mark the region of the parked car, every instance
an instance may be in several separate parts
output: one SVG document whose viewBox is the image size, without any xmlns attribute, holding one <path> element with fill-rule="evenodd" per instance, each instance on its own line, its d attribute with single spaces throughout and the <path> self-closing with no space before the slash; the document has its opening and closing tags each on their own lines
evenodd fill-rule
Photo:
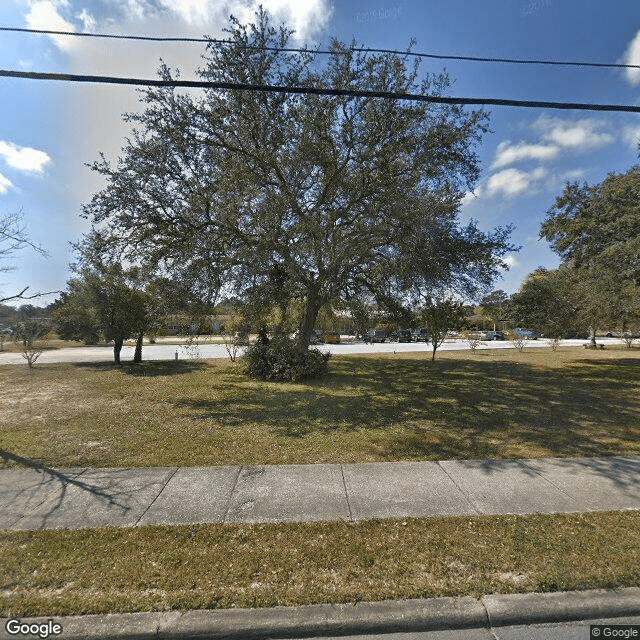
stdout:
<svg viewBox="0 0 640 640">
<path fill-rule="evenodd" d="M 485 332 L 485 339 L 488 340 L 505 340 L 505 336 L 503 332 L 501 331 L 489 331 Z"/>
<path fill-rule="evenodd" d="M 517 327 L 519 328 L 513 328 L 513 332 L 517 337 L 521 338 L 535 340 L 540 336 L 538 334 L 531 330 Z"/>
<path fill-rule="evenodd" d="M 325 331 L 321 332 L 319 337 L 322 342 L 329 344 L 336 344 L 340 343 L 340 334 L 335 331 Z"/>
<path fill-rule="evenodd" d="M 467 340 L 483 340 L 487 339 L 486 337 L 486 333 L 484 332 L 471 332 L 467 334 Z"/>
<path fill-rule="evenodd" d="M 640 333 L 632 331 L 627 331 L 623 332 L 617 331 L 608 331 L 604 333 L 604 337 L 628 338 L 636 338 L 640 337 Z"/>
<path fill-rule="evenodd" d="M 390 340 L 399 342 L 400 343 L 409 343 L 413 341 L 412 334 L 410 330 L 400 329 L 395 331 L 391 335 Z"/>
<path fill-rule="evenodd" d="M 429 331 L 425 328 L 416 328 L 411 332 L 413 341 L 418 342 L 429 342 Z"/>
<path fill-rule="evenodd" d="M 386 341 L 387 334 L 384 330 L 369 329 L 363 337 L 364 343 L 374 343 L 378 342 L 382 343 Z"/>
</svg>

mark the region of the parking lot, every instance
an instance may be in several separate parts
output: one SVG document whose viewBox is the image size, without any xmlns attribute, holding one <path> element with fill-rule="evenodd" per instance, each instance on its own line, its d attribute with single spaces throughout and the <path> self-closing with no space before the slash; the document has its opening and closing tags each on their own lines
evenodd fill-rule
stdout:
<svg viewBox="0 0 640 640">
<path fill-rule="evenodd" d="M 211 341 L 203 336 L 197 343 L 186 344 L 186 339 L 183 344 L 146 344 L 143 349 L 143 360 L 169 360 L 177 358 L 181 360 L 198 359 L 228 358 L 229 356 L 223 344 Z M 394 353 L 417 352 L 432 353 L 431 343 L 400 343 L 396 342 L 368 343 L 354 340 L 352 336 L 341 336 L 341 342 L 337 344 L 321 344 L 316 347 L 322 351 L 327 351 L 337 355 L 379 353 Z M 84 347 L 71 347 L 44 351 L 37 362 L 42 364 L 61 362 L 96 362 L 113 360 L 113 348 L 109 346 L 88 346 Z M 469 343 L 462 339 L 448 339 L 438 349 L 439 351 L 454 350 L 469 350 Z M 477 349 L 514 349 L 513 343 L 507 339 L 503 341 L 488 341 L 479 345 Z M 21 364 L 25 361 L 19 353 L 2 352 L 0 356 L 0 364 Z M 120 358 L 124 361 L 133 359 L 135 346 L 131 343 L 124 346 Z M 540 339 L 526 341 L 526 348 L 549 348 L 547 340 Z M 561 346 L 580 346 L 585 343 L 584 339 L 561 340 Z M 598 338 L 598 344 L 622 344 L 619 338 Z M 179 339 L 173 338 L 174 343 Z"/>
</svg>

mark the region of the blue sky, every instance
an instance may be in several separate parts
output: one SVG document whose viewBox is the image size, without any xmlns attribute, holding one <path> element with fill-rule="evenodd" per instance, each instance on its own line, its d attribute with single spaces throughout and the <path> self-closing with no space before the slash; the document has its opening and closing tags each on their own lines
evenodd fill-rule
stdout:
<svg viewBox="0 0 640 640">
<path fill-rule="evenodd" d="M 306 0 L 263 0 L 263 6 L 298 29 L 298 43 L 316 44 L 332 35 L 373 48 L 406 48 L 410 38 L 417 40 L 414 50 L 434 54 L 529 59 L 545 59 L 640 64 L 640 3 L 636 0 L 483 0 Z M 102 153 L 115 160 L 128 132 L 120 114 L 138 109 L 136 89 L 0 78 L 0 213 L 22 210 L 32 239 L 49 252 L 47 260 L 25 249 L 12 260 L 13 271 L 0 274 L 0 298 L 30 286 L 29 292 L 63 289 L 69 276 L 68 264 L 73 258 L 68 242 L 77 241 L 88 227 L 80 215 L 81 207 L 102 184 L 86 166 Z M 473 193 L 466 196 L 460 218 L 476 218 L 484 230 L 513 222 L 516 228 L 512 240 L 523 249 L 507 259 L 512 266 L 495 287 L 514 292 L 527 274 L 539 266 L 556 267 L 558 259 L 538 237 L 541 221 L 568 179 L 598 183 L 610 172 L 623 172 L 638 161 L 640 114 L 607 113 L 492 107 L 490 132 L 479 147 L 482 174 Z M 229 14 L 250 19 L 258 2 L 251 0 L 4 0 L 0 9 L 0 26 L 170 36 L 219 36 Z M 424 72 L 440 72 L 444 67 L 455 81 L 450 95 L 574 102 L 640 104 L 640 71 L 425 60 L 421 67 Z M 5 69 L 154 77 L 161 57 L 189 79 L 198 65 L 203 45 L 134 43 L 1 32 L 0 37 L 0 68 Z"/>
</svg>

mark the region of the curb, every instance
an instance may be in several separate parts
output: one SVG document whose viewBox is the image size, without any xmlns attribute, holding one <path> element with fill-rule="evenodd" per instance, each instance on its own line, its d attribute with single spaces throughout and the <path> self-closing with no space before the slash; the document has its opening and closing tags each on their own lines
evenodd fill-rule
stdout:
<svg viewBox="0 0 640 640">
<path fill-rule="evenodd" d="M 471 597 L 422 599 L 349 604 L 329 604 L 257 609 L 196 610 L 184 612 L 113 614 L 62 617 L 52 619 L 64 629 L 59 636 L 49 635 L 67 640 L 121 640 L 125 638 L 133 640 L 155 638 L 166 640 L 233 639 L 292 638 L 337 635 L 355 635 L 497 627 L 501 626 L 565 622 L 570 621 L 640 615 L 640 587 L 622 589 L 500 595 L 486 595 L 478 600 Z M 0 629 L 0 640 L 27 636 L 8 633 L 5 618 Z M 45 618 L 23 618 L 20 622 L 28 624 L 44 624 Z"/>
</svg>

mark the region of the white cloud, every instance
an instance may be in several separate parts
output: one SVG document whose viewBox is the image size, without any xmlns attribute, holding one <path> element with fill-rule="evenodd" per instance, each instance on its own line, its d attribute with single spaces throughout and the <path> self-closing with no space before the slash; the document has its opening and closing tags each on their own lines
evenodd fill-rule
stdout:
<svg viewBox="0 0 640 640">
<path fill-rule="evenodd" d="M 8 166 L 18 170 L 28 172 L 41 173 L 46 165 L 50 163 L 51 159 L 45 152 L 28 147 L 20 147 L 10 142 L 0 141 L 0 157 L 2 157 Z"/>
<path fill-rule="evenodd" d="M 28 28 L 42 30 L 69 31 L 76 31 L 74 25 L 64 19 L 59 12 L 60 8 L 68 6 L 68 0 L 29 0 L 29 11 L 25 17 Z M 67 36 L 50 36 L 59 49 L 66 51 L 71 51 L 74 47 L 74 38 Z"/>
<path fill-rule="evenodd" d="M 570 170 L 563 173 L 559 176 L 560 182 L 564 183 L 568 181 L 573 181 L 577 180 L 581 178 L 585 175 L 586 171 L 579 168 L 577 169 Z"/>
<path fill-rule="evenodd" d="M 615 138 L 612 134 L 600 131 L 608 124 L 591 118 L 586 118 L 575 121 L 552 117 L 542 114 L 533 125 L 535 130 L 539 131 L 544 140 L 565 148 L 593 149 L 614 142 Z"/>
<path fill-rule="evenodd" d="M 543 114 L 532 125 L 533 130 L 537 132 L 540 137 L 539 141 L 534 143 L 522 141 L 515 144 L 508 140 L 499 143 L 491 168 L 495 169 L 522 161 L 535 160 L 539 162 L 554 160 L 562 150 L 573 149 L 580 151 L 591 150 L 615 142 L 615 136 L 607 131 L 609 123 L 591 118 L 585 118 L 578 120 L 561 119 Z"/>
<path fill-rule="evenodd" d="M 629 44 L 622 59 L 622 64 L 636 65 L 640 65 L 640 31 L 638 31 L 635 36 Z M 640 84 L 640 69 L 625 69 L 625 75 L 629 83 L 634 86 Z"/>
<path fill-rule="evenodd" d="M 482 190 L 478 185 L 473 192 L 466 192 L 462 198 L 460 202 L 463 207 L 475 201 L 482 196 Z"/>
<path fill-rule="evenodd" d="M 294 36 L 298 41 L 304 41 L 311 37 L 314 31 L 324 26 L 330 18 L 330 9 L 328 3 L 324 0 L 307 0 L 305 3 L 298 0 L 264 0 L 263 5 L 265 9 L 281 20 L 286 19 L 288 23 L 296 32 Z"/>
<path fill-rule="evenodd" d="M 3 194 L 7 193 L 8 189 L 13 186 L 10 180 L 4 176 L 5 175 L 0 174 L 0 195 L 5 195 Z"/>
<path fill-rule="evenodd" d="M 518 267 L 520 264 L 514 254 L 508 254 L 503 258 L 503 262 L 506 264 L 509 269 Z"/>
<path fill-rule="evenodd" d="M 506 169 L 495 174 L 490 177 L 487 183 L 487 193 L 490 195 L 496 195 L 501 193 L 508 197 L 513 197 L 529 189 L 534 182 L 543 178 L 546 172 L 541 166 L 531 172 L 525 172 L 514 168 Z"/>
<path fill-rule="evenodd" d="M 81 12 L 76 15 L 76 18 L 83 23 L 83 32 L 94 32 L 97 23 L 95 18 L 88 12 L 86 8 L 83 8 Z"/>
<path fill-rule="evenodd" d="M 242 24 L 253 20 L 254 14 L 260 4 L 272 15 L 276 23 L 283 21 L 296 31 L 294 38 L 300 42 L 313 37 L 313 33 L 324 26 L 330 17 L 330 9 L 327 0 L 307 0 L 303 2 L 298 0 L 232 0 L 224 4 L 211 0 L 159 0 L 159 5 L 191 26 L 209 28 L 212 23 L 225 24 L 230 14 L 236 16 Z M 129 0 L 128 13 L 138 18 L 144 17 L 147 6 L 138 0 Z"/>
<path fill-rule="evenodd" d="M 540 161 L 553 159 L 558 153 L 560 149 L 557 145 L 543 144 L 533 144 L 522 142 L 512 145 L 509 140 L 499 143 L 494 161 L 491 168 L 498 168 L 504 166 L 523 160 L 536 160 Z"/>
<path fill-rule="evenodd" d="M 633 149 L 638 150 L 640 142 L 640 125 L 635 126 L 627 126 L 623 128 L 622 133 L 622 139 L 627 145 Z"/>
</svg>

